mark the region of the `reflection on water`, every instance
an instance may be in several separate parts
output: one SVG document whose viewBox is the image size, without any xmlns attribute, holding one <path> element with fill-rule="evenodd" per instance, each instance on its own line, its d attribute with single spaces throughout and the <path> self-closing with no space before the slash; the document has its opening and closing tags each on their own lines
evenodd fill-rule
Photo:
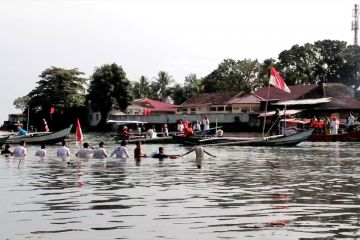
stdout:
<svg viewBox="0 0 360 240">
<path fill-rule="evenodd" d="M 56 147 L 47 147 L 48 156 L 44 161 L 31 156 L 38 147 L 28 146 L 29 157 L 18 166 L 18 159 L 1 157 L 0 166 L 1 239 L 224 239 L 357 239 L 360 234 L 359 230 L 360 182 L 359 143 L 303 143 L 298 146 L 290 148 L 218 147 L 208 147 L 207 150 L 217 155 L 217 158 L 209 158 L 205 161 L 202 169 L 197 169 L 192 155 L 177 159 L 167 159 L 162 162 L 156 159 L 144 159 L 138 164 L 131 158 L 124 162 L 112 159 L 75 161 L 72 165 L 54 158 Z M 88 137 L 94 145 L 101 140 L 107 140 L 109 152 L 116 146 L 106 136 L 92 135 Z M 179 146 L 166 144 L 165 153 L 183 153 L 189 149 Z M 143 145 L 143 150 L 148 153 L 157 149 L 158 145 Z M 134 146 L 128 145 L 129 153 L 133 152 Z M 80 147 L 72 146 L 72 153 Z"/>
</svg>

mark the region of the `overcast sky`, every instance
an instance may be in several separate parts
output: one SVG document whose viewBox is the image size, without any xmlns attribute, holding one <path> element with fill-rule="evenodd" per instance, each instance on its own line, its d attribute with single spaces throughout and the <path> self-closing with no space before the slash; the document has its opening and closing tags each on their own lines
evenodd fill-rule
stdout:
<svg viewBox="0 0 360 240">
<path fill-rule="evenodd" d="M 345 41 L 349 44 L 353 44 L 353 34 L 351 30 L 352 10 L 356 1 L 338 0 L 304 0 L 300 1 L 288 0 L 277 1 L 271 0 L 234 0 L 230 1 L 222 0 L 147 1 L 103 0 L 54 1 L 16 0 L 6 1 L 0 0 L 0 76 L 1 80 L 0 97 L 0 126 L 10 113 L 20 113 L 13 106 L 14 99 L 28 94 L 36 85 L 39 73 L 51 66 L 70 68 L 77 68 L 88 75 L 92 74 L 95 67 L 114 62 L 122 66 L 130 80 L 138 80 L 142 74 L 152 79 L 161 70 L 167 71 L 180 84 L 188 74 L 195 73 L 199 77 L 207 76 L 224 58 L 240 59 L 249 58 L 261 61 L 267 58 L 277 58 L 280 52 L 289 48 L 295 44 L 313 43 L 314 41 L 328 39 Z"/>
</svg>

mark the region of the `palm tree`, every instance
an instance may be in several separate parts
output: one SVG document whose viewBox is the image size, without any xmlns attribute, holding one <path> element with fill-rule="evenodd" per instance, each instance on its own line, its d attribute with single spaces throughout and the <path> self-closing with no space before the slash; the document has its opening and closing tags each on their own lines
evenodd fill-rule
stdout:
<svg viewBox="0 0 360 240">
<path fill-rule="evenodd" d="M 147 77 L 145 76 L 141 76 L 139 80 L 134 82 L 133 93 L 133 97 L 136 99 L 142 98 L 146 98 L 149 97 L 149 82 Z"/>
<path fill-rule="evenodd" d="M 171 75 L 164 71 L 159 71 L 157 79 L 155 76 L 156 82 L 157 86 L 158 84 L 159 90 L 159 95 L 162 101 L 166 101 L 167 97 L 171 94 L 171 89 L 170 91 L 169 85 L 174 82 L 174 81 Z"/>
</svg>

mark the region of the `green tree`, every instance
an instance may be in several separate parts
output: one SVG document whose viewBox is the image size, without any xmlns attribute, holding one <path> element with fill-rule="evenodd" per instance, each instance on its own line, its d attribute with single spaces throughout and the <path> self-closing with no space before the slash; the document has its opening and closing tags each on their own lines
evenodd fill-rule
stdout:
<svg viewBox="0 0 360 240">
<path fill-rule="evenodd" d="M 16 108 L 22 110 L 24 112 L 27 108 L 29 104 L 30 99 L 29 98 L 28 96 L 23 96 L 25 97 L 20 97 L 14 100 L 13 104 L 15 107 Z"/>
<path fill-rule="evenodd" d="M 355 91 L 359 91 L 358 90 L 360 86 L 360 47 L 355 45 L 350 45 L 352 46 L 348 46 L 346 50 L 344 55 L 345 63 L 342 68 L 341 71 L 343 76 L 344 83 L 349 86 L 353 87 Z"/>
<path fill-rule="evenodd" d="M 182 104 L 187 98 L 186 97 L 185 91 L 184 87 L 179 84 L 175 84 L 174 88 L 173 86 L 171 92 L 171 97 L 176 105 Z"/>
<path fill-rule="evenodd" d="M 130 86 L 131 86 L 130 81 L 126 78 L 126 74 L 122 67 L 114 63 L 112 64 L 106 64 L 100 67 L 101 68 L 96 68 L 91 78 L 89 92 L 87 96 L 87 100 L 94 111 L 100 111 L 102 118 L 100 124 L 101 126 L 105 126 L 106 122 L 106 118 L 108 113 L 111 109 L 116 108 L 122 110 L 127 108 L 131 101 Z"/>
<path fill-rule="evenodd" d="M 42 124 L 42 118 L 49 118 L 49 109 L 55 105 L 57 118 L 54 120 L 59 121 L 53 124 L 56 128 L 63 127 L 70 122 L 72 123 L 73 119 L 66 117 L 66 121 L 62 121 L 58 120 L 66 116 L 71 115 L 72 109 L 83 107 L 85 98 L 85 84 L 87 79 L 81 76 L 85 75 L 77 69 L 67 69 L 55 67 L 51 67 L 43 71 L 39 76 L 41 80 L 37 82 L 37 86 L 26 96 L 15 100 L 14 104 L 19 107 L 21 106 L 24 110 L 24 104 L 28 103 L 30 110 L 30 116 L 31 114 L 30 123 L 31 125 L 38 126 Z"/>
<path fill-rule="evenodd" d="M 155 77 L 156 82 L 159 93 L 159 97 L 161 100 L 162 101 L 166 101 L 167 97 L 169 97 L 171 93 L 171 89 L 169 85 L 174 82 L 174 81 L 171 75 L 164 71 L 160 71 L 157 77 Z"/>
<path fill-rule="evenodd" d="M 185 100 L 190 98 L 195 95 L 196 95 L 201 92 L 202 92 L 202 83 L 201 79 L 198 79 L 196 75 L 192 73 L 185 77 L 184 86 L 183 92 Z"/>
<path fill-rule="evenodd" d="M 135 99 L 148 98 L 150 94 L 149 93 L 150 87 L 149 89 L 150 85 L 148 78 L 144 76 L 141 76 L 139 80 L 134 82 L 132 88 L 132 94 Z"/>
<path fill-rule="evenodd" d="M 219 64 L 218 68 L 204 78 L 202 82 L 205 92 L 231 91 L 239 91 L 249 92 L 253 90 L 254 85 L 257 81 L 258 77 L 257 75 L 260 67 L 260 63 L 256 60 L 247 59 L 241 60 L 226 59 L 221 63 Z"/>
<path fill-rule="evenodd" d="M 317 82 L 317 78 L 315 70 L 315 67 L 318 62 L 317 55 L 315 51 L 314 45 L 308 43 L 303 46 L 295 45 L 289 50 L 285 50 L 280 53 L 278 58 L 279 62 L 280 69 L 284 76 L 288 85 L 303 84 L 313 84 Z"/>
</svg>

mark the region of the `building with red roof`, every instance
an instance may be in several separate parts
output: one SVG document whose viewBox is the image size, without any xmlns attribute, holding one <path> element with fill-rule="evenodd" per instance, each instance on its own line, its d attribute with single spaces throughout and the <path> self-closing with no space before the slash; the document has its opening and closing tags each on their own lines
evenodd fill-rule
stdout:
<svg viewBox="0 0 360 240">
<path fill-rule="evenodd" d="M 132 104 L 127 107 L 126 112 L 127 114 L 132 115 L 147 115 L 168 114 L 175 114 L 178 106 L 170 103 L 158 101 L 150 99 L 144 98 L 146 99 L 138 99 L 133 101 Z"/>
</svg>

